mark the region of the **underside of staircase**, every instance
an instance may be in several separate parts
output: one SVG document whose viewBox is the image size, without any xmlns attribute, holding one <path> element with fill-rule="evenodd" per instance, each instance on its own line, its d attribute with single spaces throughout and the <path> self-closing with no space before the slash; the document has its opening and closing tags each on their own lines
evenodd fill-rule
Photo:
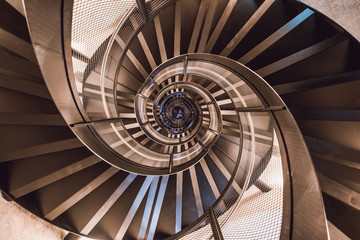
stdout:
<svg viewBox="0 0 360 240">
<path fill-rule="evenodd" d="M 67 239 L 76 239 L 82 236 L 95 239 L 298 239 L 359 239 L 360 193 L 360 43 L 336 23 L 309 6 L 294 0 L 130 0 L 122 1 L 24 0 L 24 13 L 19 12 L 6 1 L 1 0 L 0 9 L 0 186 L 3 196 L 10 201 L 14 201 L 33 214 L 69 232 Z"/>
</svg>

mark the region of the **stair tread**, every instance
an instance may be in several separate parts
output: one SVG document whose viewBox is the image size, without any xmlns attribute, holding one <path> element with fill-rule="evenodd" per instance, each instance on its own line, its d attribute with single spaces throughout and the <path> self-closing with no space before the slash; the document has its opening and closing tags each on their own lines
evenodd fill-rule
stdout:
<svg viewBox="0 0 360 240">
<path fill-rule="evenodd" d="M 360 193 L 355 191 L 336 181 L 324 175 L 325 174 L 318 173 L 318 176 L 321 188 L 321 191 L 343 202 L 357 210 L 360 211 Z"/>
</svg>

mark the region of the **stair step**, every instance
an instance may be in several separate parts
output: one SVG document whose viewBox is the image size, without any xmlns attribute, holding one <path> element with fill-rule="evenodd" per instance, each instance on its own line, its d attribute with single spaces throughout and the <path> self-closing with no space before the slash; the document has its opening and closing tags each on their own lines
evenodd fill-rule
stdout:
<svg viewBox="0 0 360 240">
<path fill-rule="evenodd" d="M 360 121 L 360 110 L 355 110 L 333 109 L 308 109 L 290 108 L 290 111 L 296 120 L 307 120 L 328 121 Z"/>
<path fill-rule="evenodd" d="M 30 43 L 31 42 L 27 26 L 27 24 L 26 20 L 24 16 L 24 12 L 23 5 L 22 1 L 16 0 L 4 0 L 6 1 L 1 1 L 0 6 L 0 29 L 3 29 L 17 36 Z"/>
<path fill-rule="evenodd" d="M 37 63 L 37 61 L 32 45 L 28 42 L 5 30 L 0 28 L 0 46 L 4 47 L 17 54 L 34 63 Z"/>
<path fill-rule="evenodd" d="M 357 192 L 351 189 L 332 179 L 324 175 L 325 174 L 318 173 L 318 177 L 320 184 L 322 192 L 327 194 L 328 195 L 343 202 L 352 207 L 360 211 L 360 193 Z"/>
<path fill-rule="evenodd" d="M 308 136 L 337 144 L 349 148 L 360 151 L 360 147 L 359 143 L 360 139 L 360 122 L 356 121 L 334 121 L 312 120 L 298 120 L 297 122 L 300 128 L 303 135 Z"/>
<path fill-rule="evenodd" d="M 358 220 L 360 217 L 360 211 L 357 210 L 343 202 L 336 199 L 324 193 L 323 196 L 324 201 L 327 219 L 337 228 L 341 230 L 345 235 L 351 239 L 358 239 L 359 234 L 359 227 Z M 330 237 L 331 240 L 331 234 Z"/>
<path fill-rule="evenodd" d="M 111 177 L 119 171 L 120 170 L 115 168 L 111 167 L 110 167 L 100 175 L 99 176 L 95 178 L 85 186 L 79 190 L 69 198 L 57 206 L 53 209 L 44 213 L 45 217 L 50 220 L 53 220 L 64 212 L 79 201 L 85 196 L 95 189 L 100 185 L 105 182 Z"/>
<path fill-rule="evenodd" d="M 324 76 L 325 77 L 314 78 L 298 81 L 281 84 L 275 85 L 273 87 L 278 94 L 282 95 L 300 92 L 329 86 L 336 85 L 349 82 L 356 81 L 360 80 L 360 71 L 358 70 L 354 71 L 342 73 L 334 75 Z"/>
<path fill-rule="evenodd" d="M 328 220 L 328 224 L 330 237 L 331 240 L 349 240 L 351 239 L 347 236 L 339 229 L 333 224 L 329 221 Z"/>
<path fill-rule="evenodd" d="M 19 73 L 27 75 L 38 78 L 42 78 L 42 74 L 37 63 L 34 63 L 26 59 L 15 56 L 9 55 L 5 55 L 4 53 L 0 53 L 0 64 L 1 68 L 9 70 L 16 73 Z"/>
<path fill-rule="evenodd" d="M 4 152 L 0 153 L 0 162 L 12 161 L 13 160 L 41 155 L 45 154 L 50 153 L 67 150 L 77 148 L 83 147 L 84 145 L 76 138 L 71 138 L 73 139 L 69 139 L 48 143 L 42 144 L 12 151 L 8 152 Z"/>
<path fill-rule="evenodd" d="M 238 61 L 246 65 L 255 58 L 278 41 L 287 34 L 294 29 L 313 14 L 314 13 L 313 11 L 309 9 L 305 9 L 304 11 L 299 14 L 294 18 L 279 29 L 260 43 L 250 51 L 240 58 Z M 263 75 L 267 76 L 263 73 L 262 77 Z M 263 72 L 261 71 L 259 70 L 259 72 Z"/>
<path fill-rule="evenodd" d="M 345 234 L 329 221 L 327 221 L 329 229 L 330 239 L 333 240 L 350 240 L 350 238 L 345 235 Z"/>
<path fill-rule="evenodd" d="M 327 153 L 326 154 L 320 153 L 315 152 L 311 151 L 311 156 L 314 158 L 325 160 L 331 162 L 344 166 L 360 170 L 360 163 L 353 161 L 346 160 L 340 157 L 336 157 Z"/>
<path fill-rule="evenodd" d="M 330 48 L 347 40 L 347 36 L 340 34 L 339 34 L 316 44 L 312 46 L 302 50 L 289 56 L 279 60 L 273 63 L 263 67 L 259 69 L 255 71 L 261 76 L 266 77 L 277 72 L 294 64 L 321 52 L 325 51 L 325 50 Z"/>
<path fill-rule="evenodd" d="M 16 187 L 11 187 L 11 185 L 15 185 L 10 183 L 10 193 L 16 198 L 18 198 L 29 193 L 48 185 L 59 180 L 71 175 L 86 168 L 91 166 L 101 161 L 97 156 L 93 155 L 88 157 L 87 157 L 73 163 L 55 171 L 47 174 L 47 175 L 37 178 L 38 179 L 28 181 Z M 14 172 L 14 170 L 11 171 Z"/>
<path fill-rule="evenodd" d="M 67 126 L 66 122 L 63 119 L 61 115 L 57 114 L 38 114 L 18 113 L 0 113 L 0 124 L 5 124 L 26 125 L 40 125 L 61 126 Z"/>
<path fill-rule="evenodd" d="M 305 108 L 316 109 L 335 109 L 352 110 L 356 110 L 360 108 L 359 95 L 357 90 L 360 86 L 360 81 L 353 81 L 351 82 L 345 83 L 337 85 L 314 89 L 296 93 L 284 95 L 283 99 L 286 101 L 289 108 L 300 108 L 307 109 Z M 342 93 L 346 91 L 346 95 L 340 94 L 338 93 Z"/>
<path fill-rule="evenodd" d="M 345 166 L 318 158 L 317 158 L 313 156 L 313 161 L 316 171 L 320 174 L 326 175 L 328 177 L 357 192 L 360 192 L 360 177 L 359 170 L 357 169 Z"/>
<path fill-rule="evenodd" d="M 46 86 L 41 84 L 22 79 L 16 78 L 6 75 L 0 74 L 1 79 L 0 86 L 1 87 L 28 94 L 38 97 L 39 97 L 47 99 L 52 100 L 52 99 Z"/>
<path fill-rule="evenodd" d="M 339 158 L 345 159 L 347 160 L 360 159 L 360 151 L 342 146 L 341 144 L 337 144 L 332 142 L 329 142 L 325 140 L 319 139 L 305 135 L 304 138 L 310 150 L 316 152 L 323 153 Z"/>
<path fill-rule="evenodd" d="M 247 34 L 254 26 L 265 13 L 269 8 L 275 1 L 273 0 L 265 0 L 260 7 L 253 14 L 237 33 L 235 34 L 233 38 L 228 44 L 222 51 L 220 54 L 221 55 L 225 56 L 229 56 L 231 52 L 235 49 L 244 38 Z M 209 41 L 209 45 L 208 50 L 212 49 L 211 45 L 213 40 L 218 34 L 215 28 L 214 32 Z M 217 28 L 219 28 L 218 32 L 219 30 L 220 32 L 221 22 L 219 22 Z M 230 3 L 234 1 L 229 1 L 229 10 L 226 11 L 230 11 L 231 7 Z M 224 12 L 225 15 L 228 12 Z"/>
</svg>

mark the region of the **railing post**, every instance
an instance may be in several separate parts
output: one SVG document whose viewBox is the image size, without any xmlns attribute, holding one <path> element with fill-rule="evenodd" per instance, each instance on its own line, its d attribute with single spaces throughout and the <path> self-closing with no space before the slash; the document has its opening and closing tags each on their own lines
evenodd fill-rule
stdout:
<svg viewBox="0 0 360 240">
<path fill-rule="evenodd" d="M 213 234 L 215 240 L 224 240 L 219 223 L 218 222 L 212 207 L 210 208 L 209 209 L 209 214 L 211 227 Z"/>
</svg>

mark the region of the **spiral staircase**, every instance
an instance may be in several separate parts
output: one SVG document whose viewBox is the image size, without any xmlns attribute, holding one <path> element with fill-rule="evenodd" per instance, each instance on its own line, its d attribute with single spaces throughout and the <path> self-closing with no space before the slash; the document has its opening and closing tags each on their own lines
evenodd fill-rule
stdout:
<svg viewBox="0 0 360 240">
<path fill-rule="evenodd" d="M 310 7 L 294 0 L 188 0 L 64 1 L 28 0 L 24 2 L 25 17 L 5 1 L 0 1 L 0 116 L 1 137 L 0 164 L 0 185 L 3 196 L 10 201 L 14 201 L 37 216 L 70 232 L 65 239 L 76 239 L 82 236 L 97 239 L 330 239 L 360 239 L 358 232 L 360 213 L 360 134 L 359 130 L 360 44 L 340 26 Z"/>
</svg>

